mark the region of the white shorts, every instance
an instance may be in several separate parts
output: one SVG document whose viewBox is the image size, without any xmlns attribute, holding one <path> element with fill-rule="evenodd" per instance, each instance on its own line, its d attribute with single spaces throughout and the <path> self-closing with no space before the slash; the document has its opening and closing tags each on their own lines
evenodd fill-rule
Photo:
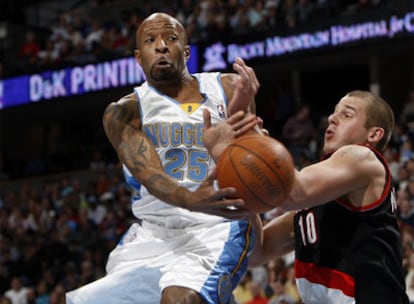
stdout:
<svg viewBox="0 0 414 304">
<path fill-rule="evenodd" d="M 66 294 L 66 304 L 97 303 L 101 304 L 124 303 L 152 304 L 160 302 L 162 290 L 169 286 L 180 286 L 189 288 L 198 292 L 207 303 L 230 303 L 232 296 L 232 291 L 236 287 L 247 268 L 247 255 L 253 245 L 253 229 L 248 221 L 233 221 L 175 229 L 163 227 L 144 221 L 140 224 L 133 224 L 124 236 L 118 245 L 110 254 L 107 265 L 107 276 Z"/>
</svg>

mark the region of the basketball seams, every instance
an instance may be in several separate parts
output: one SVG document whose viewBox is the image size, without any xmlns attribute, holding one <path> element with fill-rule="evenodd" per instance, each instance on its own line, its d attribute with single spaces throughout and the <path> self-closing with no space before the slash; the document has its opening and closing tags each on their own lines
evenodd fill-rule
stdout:
<svg viewBox="0 0 414 304">
<path fill-rule="evenodd" d="M 274 170 L 272 165 L 267 162 L 265 158 L 261 157 L 258 153 L 244 146 L 237 144 L 235 144 L 235 143 L 230 146 L 235 147 L 241 148 L 251 153 L 257 158 L 262 161 L 262 163 L 266 164 L 266 165 L 275 176 L 277 177 L 278 181 L 283 183 L 283 181 L 278 174 L 279 173 L 275 170 Z"/>
<path fill-rule="evenodd" d="M 286 197 L 291 188 L 293 182 L 294 168 L 293 161 L 289 152 L 283 144 L 275 139 L 255 134 L 257 135 L 245 135 L 232 142 L 224 151 L 217 164 L 217 179 L 219 187 L 235 187 L 237 192 L 231 197 L 239 197 L 244 199 L 245 203 L 244 209 L 249 210 L 255 213 L 261 213 L 276 208 Z"/>
<path fill-rule="evenodd" d="M 262 157 L 258 153 L 243 145 L 240 145 L 236 143 L 231 144 L 232 147 L 236 147 L 242 148 L 250 153 L 254 154 L 255 157 L 262 161 L 262 163 L 266 164 L 266 165 L 272 172 L 277 178 L 280 184 L 282 184 L 284 187 L 285 185 L 283 178 L 280 177 L 278 171 L 274 169 L 272 165 L 268 163 L 266 159 Z"/>
<path fill-rule="evenodd" d="M 231 153 L 232 153 L 235 147 L 242 149 L 250 153 L 251 153 L 258 159 L 272 172 L 274 176 L 276 176 L 280 183 L 282 181 L 275 170 L 273 170 L 272 166 L 268 164 L 268 162 L 250 149 L 242 145 L 237 144 L 233 143 L 230 148 L 228 152 L 229 152 L 229 160 L 233 168 L 233 170 L 236 174 L 238 178 L 238 179 L 245 187 L 249 192 L 254 197 L 263 205 L 267 207 L 275 208 L 275 206 L 271 204 L 267 203 L 259 196 L 253 191 L 251 189 L 244 179 L 242 179 L 240 172 L 238 168 L 237 163 L 235 163 Z M 280 188 L 282 187 L 277 187 Z"/>
</svg>

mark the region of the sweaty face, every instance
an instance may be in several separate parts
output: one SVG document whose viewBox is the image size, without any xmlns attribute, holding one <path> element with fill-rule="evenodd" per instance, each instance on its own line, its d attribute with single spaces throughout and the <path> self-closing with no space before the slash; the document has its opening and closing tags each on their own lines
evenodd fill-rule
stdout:
<svg viewBox="0 0 414 304">
<path fill-rule="evenodd" d="M 136 57 L 139 63 L 142 67 L 149 82 L 168 83 L 176 80 L 185 70 L 187 49 L 184 30 L 179 23 L 175 19 L 162 15 L 156 15 L 150 17 L 143 22 L 137 33 L 137 46 Z"/>
<path fill-rule="evenodd" d="M 339 102 L 336 106 L 334 113 L 329 116 L 329 125 L 325 133 L 325 138 L 323 152 L 325 155 L 331 153 L 345 145 L 354 144 L 366 144 L 368 139 L 369 130 L 367 130 L 365 126 L 366 120 L 366 112 L 367 102 L 360 98 L 345 96 Z"/>
</svg>

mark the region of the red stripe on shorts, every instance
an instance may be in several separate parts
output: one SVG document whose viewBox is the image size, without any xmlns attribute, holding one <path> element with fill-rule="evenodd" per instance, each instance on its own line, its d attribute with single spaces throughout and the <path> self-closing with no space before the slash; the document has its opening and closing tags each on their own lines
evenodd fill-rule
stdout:
<svg viewBox="0 0 414 304">
<path fill-rule="evenodd" d="M 312 263 L 306 263 L 295 259 L 295 275 L 297 279 L 304 278 L 313 283 L 320 284 L 328 288 L 341 290 L 344 294 L 350 297 L 355 297 L 355 283 L 353 277 L 349 275 L 334 269 L 329 268 L 316 265 Z"/>
</svg>

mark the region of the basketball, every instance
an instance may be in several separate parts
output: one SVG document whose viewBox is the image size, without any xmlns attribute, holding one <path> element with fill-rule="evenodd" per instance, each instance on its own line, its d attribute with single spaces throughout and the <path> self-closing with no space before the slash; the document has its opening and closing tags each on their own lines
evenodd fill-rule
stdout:
<svg viewBox="0 0 414 304">
<path fill-rule="evenodd" d="M 241 137 L 232 142 L 225 150 L 219 159 L 217 165 L 217 181 L 220 188 L 229 187 L 234 187 L 237 191 L 233 197 L 242 198 L 245 204 L 242 208 L 250 211 L 253 213 L 262 213 L 270 210 L 280 205 L 287 197 L 292 187 L 294 179 L 294 164 L 290 153 L 282 143 L 272 137 L 255 134 L 249 134 Z"/>
</svg>

